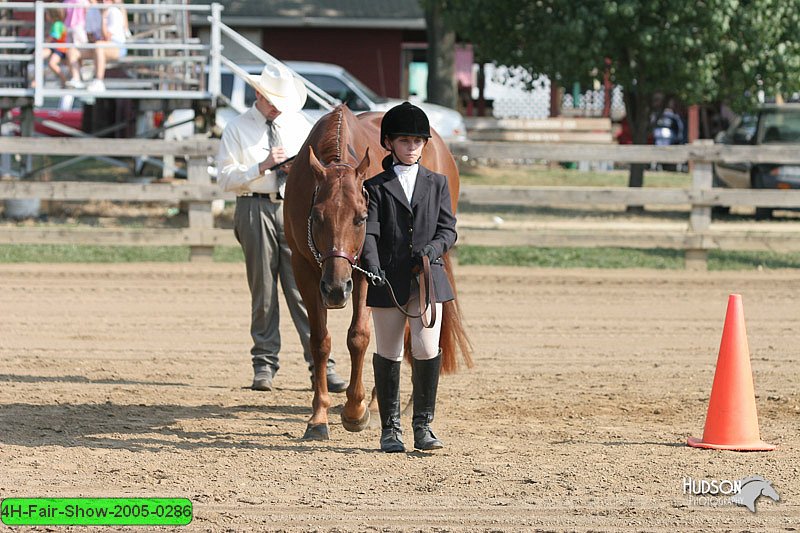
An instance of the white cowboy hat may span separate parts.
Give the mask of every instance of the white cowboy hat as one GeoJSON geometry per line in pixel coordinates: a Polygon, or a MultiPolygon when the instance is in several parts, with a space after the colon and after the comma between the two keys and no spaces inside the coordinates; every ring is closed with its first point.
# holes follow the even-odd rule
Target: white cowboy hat
{"type": "Polygon", "coordinates": [[[280,63],[266,64],[260,75],[248,75],[247,81],[252,86],[273,104],[279,111],[289,113],[299,111],[303,106],[307,98],[307,90],[302,81],[293,75],[287,67],[280,63]]]}

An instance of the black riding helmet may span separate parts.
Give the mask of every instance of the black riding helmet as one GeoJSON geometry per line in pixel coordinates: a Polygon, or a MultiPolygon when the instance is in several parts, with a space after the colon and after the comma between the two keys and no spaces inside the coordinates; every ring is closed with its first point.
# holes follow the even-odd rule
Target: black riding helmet
{"type": "Polygon", "coordinates": [[[401,136],[402,135],[421,137],[428,139],[431,137],[429,121],[425,113],[418,107],[406,101],[388,110],[385,114],[381,122],[381,128],[380,137],[381,145],[388,150],[384,144],[384,141],[387,135],[401,136]]]}

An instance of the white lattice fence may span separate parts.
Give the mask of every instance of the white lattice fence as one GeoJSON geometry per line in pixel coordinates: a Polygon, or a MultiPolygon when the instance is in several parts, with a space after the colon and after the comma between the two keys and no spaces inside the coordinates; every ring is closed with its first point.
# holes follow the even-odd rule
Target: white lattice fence
{"type": "MultiPolygon", "coordinates": [[[[519,67],[508,67],[500,65],[486,64],[485,69],[486,79],[484,97],[492,102],[494,118],[525,118],[538,119],[550,117],[550,99],[551,83],[548,77],[543,76],[534,80],[526,70],[519,67]]],[[[566,91],[562,99],[562,109],[573,110],[572,114],[589,117],[601,116],[604,107],[605,93],[603,89],[585,91],[579,95],[576,103],[572,94],[566,91]]],[[[617,121],[625,115],[622,87],[616,86],[612,89],[611,119],[617,121]]],[[[478,98],[477,88],[474,88],[472,97],[478,98]]],[[[474,65],[474,72],[476,78],[478,66],[474,65]]]]}

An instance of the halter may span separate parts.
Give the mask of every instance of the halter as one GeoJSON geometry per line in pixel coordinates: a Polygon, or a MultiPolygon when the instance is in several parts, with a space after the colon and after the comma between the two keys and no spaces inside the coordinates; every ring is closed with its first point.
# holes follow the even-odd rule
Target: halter
{"type": "MultiPolygon", "coordinates": [[[[424,328],[432,328],[436,323],[436,300],[429,260],[427,256],[423,256],[419,284],[419,314],[410,313],[398,303],[391,285],[387,280],[383,280],[389,293],[394,306],[406,316],[410,318],[421,318],[424,328]],[[431,313],[430,319],[426,316],[429,309],[431,313]]],[[[365,275],[370,282],[374,281],[380,277],[360,267],[358,261],[366,240],[366,222],[364,226],[364,235],[358,250],[354,256],[345,252],[332,249],[325,253],[321,253],[314,242],[312,229],[313,221],[312,213],[320,186],[316,186],[313,195],[307,223],[307,244],[319,267],[322,268],[324,262],[333,257],[340,257],[347,260],[352,269],[365,275]]],[[[369,196],[366,189],[362,184],[362,192],[368,204],[369,196]]],[[[353,168],[351,164],[338,163],[340,165],[353,168]]]]}
{"type": "MultiPolygon", "coordinates": [[[[335,257],[340,257],[346,259],[353,269],[366,273],[365,271],[358,266],[358,261],[364,246],[366,239],[366,222],[364,225],[364,232],[363,237],[356,253],[352,255],[340,250],[332,249],[323,254],[319,250],[314,242],[312,226],[313,222],[312,211],[316,202],[316,198],[320,186],[316,186],[314,191],[307,223],[307,242],[310,250],[320,268],[326,260],[335,257]]],[[[369,197],[366,189],[362,184],[362,193],[367,201],[369,197]]],[[[350,165],[345,163],[339,163],[338,165],[354,168],[350,165]]]]}

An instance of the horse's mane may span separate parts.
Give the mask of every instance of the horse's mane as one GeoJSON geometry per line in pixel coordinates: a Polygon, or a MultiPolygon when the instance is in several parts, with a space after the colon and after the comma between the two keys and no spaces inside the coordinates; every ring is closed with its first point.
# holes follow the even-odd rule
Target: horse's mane
{"type": "Polygon", "coordinates": [[[321,137],[318,141],[316,148],[317,157],[326,164],[344,161],[344,150],[347,145],[350,133],[350,128],[346,120],[345,109],[344,105],[339,105],[329,114],[325,116],[321,137]]]}

